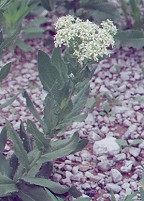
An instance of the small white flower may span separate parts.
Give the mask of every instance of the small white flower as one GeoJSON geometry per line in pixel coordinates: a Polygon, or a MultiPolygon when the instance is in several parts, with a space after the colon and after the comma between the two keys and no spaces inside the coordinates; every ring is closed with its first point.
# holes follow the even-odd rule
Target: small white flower
{"type": "Polygon", "coordinates": [[[82,21],[82,20],[78,18],[76,20],[73,16],[67,15],[69,16],[60,17],[55,25],[56,31],[57,29],[57,33],[55,36],[55,47],[63,45],[70,47],[72,47],[74,51],[73,55],[77,58],[78,62],[83,65],[85,61],[98,61],[98,57],[102,57],[105,55],[110,55],[110,50],[108,50],[108,47],[113,46],[115,42],[113,37],[117,32],[116,26],[114,26],[113,22],[109,20],[105,21],[102,22],[100,26],[97,25],[93,23],[88,20],[86,21],[82,21]]]}

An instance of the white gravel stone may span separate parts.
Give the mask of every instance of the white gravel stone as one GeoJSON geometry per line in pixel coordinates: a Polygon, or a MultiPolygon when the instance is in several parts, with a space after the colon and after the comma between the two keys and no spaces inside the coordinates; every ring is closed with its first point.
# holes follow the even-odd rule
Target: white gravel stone
{"type": "Polygon", "coordinates": [[[119,193],[121,191],[121,187],[117,184],[110,183],[106,184],[106,189],[109,191],[113,191],[115,193],[119,193]]]}
{"type": "Polygon", "coordinates": [[[99,155],[107,154],[114,155],[119,153],[120,151],[120,146],[117,144],[116,139],[117,138],[112,137],[108,137],[106,138],[95,142],[93,146],[93,151],[96,156],[101,156],[99,155]]]}
{"type": "Polygon", "coordinates": [[[98,162],[97,166],[95,167],[102,171],[107,171],[111,169],[112,165],[112,163],[108,160],[103,160],[105,161],[98,162]]]}
{"type": "Polygon", "coordinates": [[[104,126],[101,128],[101,132],[105,134],[107,134],[109,130],[110,129],[106,126],[104,126]]]}
{"type": "Polygon", "coordinates": [[[131,127],[131,121],[130,121],[127,119],[126,118],[123,122],[124,125],[129,127],[130,125],[131,127]]]}
{"type": "Polygon", "coordinates": [[[116,106],[112,108],[112,112],[116,113],[117,115],[117,113],[120,114],[121,114],[129,110],[129,108],[124,106],[116,106]]]}
{"type": "Polygon", "coordinates": [[[71,180],[78,181],[82,181],[80,180],[84,179],[84,176],[82,172],[79,172],[71,176],[71,180]]]}
{"type": "Polygon", "coordinates": [[[125,163],[125,165],[120,168],[121,172],[128,173],[131,171],[133,164],[133,162],[131,161],[126,160],[125,163]]]}
{"type": "Polygon", "coordinates": [[[92,159],[91,154],[90,152],[86,150],[82,150],[80,154],[82,159],[82,161],[91,161],[91,157],[92,159]]]}
{"type": "Polygon", "coordinates": [[[125,92],[126,88],[126,85],[124,84],[117,89],[121,92],[125,92]]]}
{"type": "Polygon", "coordinates": [[[142,94],[143,96],[144,92],[144,87],[140,86],[135,89],[135,93],[140,94],[142,94]]]}
{"type": "Polygon", "coordinates": [[[115,155],[114,160],[117,161],[125,160],[126,158],[126,154],[125,153],[122,153],[115,155]]]}
{"type": "Polygon", "coordinates": [[[95,124],[95,119],[93,115],[94,114],[89,113],[86,119],[85,118],[85,123],[89,125],[91,125],[95,124]]]}
{"type": "Polygon", "coordinates": [[[97,132],[91,131],[90,130],[88,137],[88,139],[90,143],[94,143],[96,141],[101,139],[101,137],[97,134],[95,133],[97,132]]]}
{"type": "Polygon", "coordinates": [[[138,112],[136,112],[136,118],[138,122],[142,122],[143,118],[144,120],[144,115],[142,113],[138,112]]]}
{"type": "Polygon", "coordinates": [[[113,182],[116,183],[120,182],[122,179],[122,174],[116,169],[111,169],[111,174],[113,182]]]}
{"type": "Polygon", "coordinates": [[[139,156],[141,149],[139,148],[134,147],[130,147],[129,152],[132,156],[137,157],[139,156]]]}

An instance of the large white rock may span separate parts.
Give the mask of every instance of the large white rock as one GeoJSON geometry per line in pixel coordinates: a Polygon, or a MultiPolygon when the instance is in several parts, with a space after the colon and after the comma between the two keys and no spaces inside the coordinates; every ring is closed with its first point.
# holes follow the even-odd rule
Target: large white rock
{"type": "Polygon", "coordinates": [[[96,156],[101,156],[99,155],[107,154],[114,155],[119,153],[120,151],[120,147],[116,141],[116,138],[112,137],[106,137],[106,138],[99,141],[96,141],[93,146],[93,151],[96,156]]]}

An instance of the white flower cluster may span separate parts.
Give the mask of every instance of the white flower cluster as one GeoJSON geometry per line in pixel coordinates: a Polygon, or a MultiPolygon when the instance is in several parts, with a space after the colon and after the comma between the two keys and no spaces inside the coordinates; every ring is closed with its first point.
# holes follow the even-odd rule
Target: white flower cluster
{"type": "Polygon", "coordinates": [[[88,20],[86,21],[82,21],[82,20],[78,18],[76,20],[73,16],[67,15],[69,16],[64,16],[59,18],[55,25],[56,31],[57,29],[57,33],[55,36],[55,46],[57,47],[63,45],[70,47],[72,47],[74,51],[73,55],[77,58],[79,63],[82,64],[86,61],[92,60],[93,61],[98,61],[98,58],[103,56],[104,55],[108,55],[112,52],[107,48],[111,46],[113,47],[114,43],[114,39],[113,37],[117,32],[116,26],[114,26],[113,22],[109,20],[105,21],[102,22],[100,26],[97,25],[93,23],[88,20]]]}

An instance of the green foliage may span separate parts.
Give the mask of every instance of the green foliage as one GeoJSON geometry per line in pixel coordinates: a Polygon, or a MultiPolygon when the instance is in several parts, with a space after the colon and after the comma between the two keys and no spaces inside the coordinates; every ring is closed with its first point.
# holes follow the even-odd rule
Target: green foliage
{"type": "MultiPolygon", "coordinates": [[[[72,153],[75,153],[79,144],[80,140],[78,134],[76,133],[70,138],[68,139],[54,142],[49,140],[48,141],[41,132],[42,137],[41,137],[32,131],[36,129],[32,122],[28,126],[28,130],[34,134],[36,140],[38,139],[40,143],[43,142],[43,147],[46,149],[38,150],[39,146],[36,148],[33,143],[32,151],[27,147],[31,147],[31,142],[27,139],[30,138],[23,127],[23,132],[26,132],[23,136],[27,141],[27,146],[23,143],[22,139],[18,135],[14,130],[10,123],[7,120],[6,127],[2,131],[0,137],[1,140],[0,147],[2,153],[6,142],[6,136],[8,135],[9,139],[13,140],[14,148],[14,156],[13,154],[8,162],[5,157],[0,152],[0,197],[7,198],[13,198],[13,199],[17,197],[22,199],[23,201],[28,200],[40,201],[42,197],[44,201],[45,200],[49,200],[56,201],[58,200],[65,201],[60,197],[66,193],[72,194],[70,195],[75,196],[82,196],[74,187],[73,189],[59,184],[43,177],[45,174],[45,168],[42,168],[46,165],[50,167],[47,163],[57,159],[65,156],[72,153]],[[45,138],[45,142],[44,143],[43,138],[45,138]],[[19,161],[15,163],[16,159],[19,161]]],[[[22,133],[22,127],[21,130],[22,133]]]]}
{"type": "Polygon", "coordinates": [[[5,65],[4,65],[0,71],[0,84],[2,82],[5,77],[6,79],[6,77],[10,71],[10,65],[12,64],[8,63],[5,65]]]}
{"type": "MultiPolygon", "coordinates": [[[[69,124],[75,121],[83,121],[87,115],[82,113],[83,108],[86,106],[89,89],[89,85],[88,83],[94,71],[90,71],[87,67],[82,69],[82,68],[75,60],[73,68],[72,70],[69,61],[73,60],[68,53],[62,58],[59,47],[53,51],[52,57],[50,57],[42,51],[39,51],[38,58],[38,67],[40,80],[47,94],[44,100],[43,118],[40,116],[35,107],[35,105],[26,91],[22,92],[25,98],[27,107],[40,124],[40,128],[39,129],[35,123],[28,119],[26,123],[26,129],[21,121],[19,135],[14,129],[8,120],[6,120],[6,125],[1,132],[0,137],[0,198],[4,198],[9,200],[16,199],[26,201],[40,201],[43,197],[43,200],[58,201],[64,201],[65,195],[70,195],[78,201],[90,201],[90,198],[81,198],[81,193],[73,186],[71,187],[63,186],[55,182],[51,181],[50,177],[53,171],[53,165],[54,161],[62,157],[81,151],[88,143],[88,139],[80,139],[78,134],[76,131],[70,138],[53,140],[56,135],[63,132],[69,124]],[[7,138],[13,141],[14,154],[7,159],[3,154],[3,153],[7,138]],[[83,89],[79,87],[83,85],[83,89]]],[[[9,68],[9,63],[2,72],[1,76],[1,80],[7,75],[9,68]]],[[[93,105],[92,103],[88,105],[88,112],[93,105]]]]}
{"type": "Polygon", "coordinates": [[[1,21],[0,26],[1,30],[0,35],[1,33],[0,40],[0,56],[6,48],[11,47],[15,48],[17,46],[24,51],[32,51],[33,49],[25,43],[25,40],[29,38],[41,38],[44,36],[43,31],[44,33],[44,29],[40,27],[43,23],[47,22],[47,19],[43,17],[36,19],[29,23],[24,26],[22,26],[23,19],[34,9],[36,8],[39,2],[34,2],[30,4],[29,0],[25,0],[23,1],[19,0],[9,1],[5,1],[3,0],[1,4],[1,5],[3,9],[0,10],[0,19],[1,21]]]}

